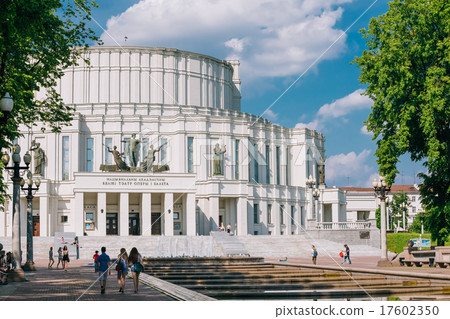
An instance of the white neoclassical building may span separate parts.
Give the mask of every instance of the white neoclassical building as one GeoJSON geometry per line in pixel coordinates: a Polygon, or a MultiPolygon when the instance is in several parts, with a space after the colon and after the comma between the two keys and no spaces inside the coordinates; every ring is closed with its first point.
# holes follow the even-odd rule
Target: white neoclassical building
{"type": "MultiPolygon", "coordinates": [[[[231,226],[231,231],[238,235],[292,235],[306,230],[329,229],[346,222],[345,192],[319,184],[318,162],[325,155],[324,136],[314,130],[280,127],[258,116],[241,112],[239,61],[226,61],[200,54],[165,48],[128,47],[124,49],[113,47],[91,47],[83,55],[90,60],[90,66],[80,60],[79,65],[67,69],[57,88],[66,104],[75,107],[73,122],[59,133],[43,132],[39,124],[31,129],[22,127],[23,137],[18,142],[24,151],[38,144],[45,154],[40,173],[42,184],[33,201],[33,219],[35,236],[53,236],[58,232],[74,232],[79,236],[94,236],[207,235],[221,227],[231,226]],[[305,184],[308,176],[315,178],[319,196],[314,201],[312,189],[305,184]]],[[[0,212],[0,236],[11,236],[12,203],[8,202],[0,212]]],[[[26,200],[21,202],[22,234],[26,233],[26,200]]],[[[33,174],[40,171],[32,163],[33,174]]]]}

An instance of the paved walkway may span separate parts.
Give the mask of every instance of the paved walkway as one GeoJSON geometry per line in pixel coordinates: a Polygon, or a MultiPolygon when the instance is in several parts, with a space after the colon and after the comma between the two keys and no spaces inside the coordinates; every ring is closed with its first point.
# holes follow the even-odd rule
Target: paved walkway
{"type": "Polygon", "coordinates": [[[93,266],[87,266],[90,261],[84,260],[71,260],[70,265],[67,272],[60,269],[47,269],[47,261],[36,261],[37,272],[26,272],[26,276],[29,281],[20,283],[9,283],[8,285],[0,286],[0,300],[7,301],[74,301],[78,300],[83,301],[172,301],[172,298],[141,284],[139,286],[139,292],[135,295],[132,279],[127,277],[124,294],[118,292],[117,275],[116,271],[112,269],[107,281],[106,294],[100,294],[100,283],[96,281],[98,274],[94,273],[93,266]]]}

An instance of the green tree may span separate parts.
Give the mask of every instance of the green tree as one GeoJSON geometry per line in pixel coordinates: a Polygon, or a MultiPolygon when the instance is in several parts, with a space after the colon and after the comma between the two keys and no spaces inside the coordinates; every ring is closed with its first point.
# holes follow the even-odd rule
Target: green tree
{"type": "Polygon", "coordinates": [[[397,164],[401,155],[409,153],[411,160],[423,163],[428,173],[419,174],[423,179],[420,189],[422,204],[429,214],[427,218],[433,240],[437,240],[438,245],[443,245],[450,228],[449,218],[450,176],[450,56],[450,3],[446,0],[395,0],[390,2],[388,11],[377,18],[371,19],[368,29],[360,30],[367,41],[368,48],[361,56],[354,59],[361,71],[360,82],[368,85],[365,94],[374,101],[371,114],[366,122],[367,129],[372,132],[377,143],[376,155],[380,173],[386,176],[388,184],[393,184],[398,173],[397,164]]]}
{"type": "MultiPolygon", "coordinates": [[[[63,126],[69,124],[72,117],[73,109],[64,104],[55,88],[57,81],[63,74],[63,69],[75,64],[83,48],[87,47],[89,42],[98,40],[93,31],[86,26],[86,21],[91,19],[91,9],[97,6],[93,0],[0,0],[0,99],[8,91],[14,100],[14,107],[6,122],[2,122],[0,129],[0,152],[11,145],[11,141],[20,136],[19,125],[24,124],[28,126],[35,125],[37,121],[43,125],[42,129],[48,128],[57,132],[63,126]],[[35,93],[39,91],[43,93],[38,97],[35,93]]],[[[0,165],[0,204],[4,199],[4,188],[2,174],[3,170],[0,165]]],[[[0,112],[0,120],[5,120],[5,115],[0,112]]]]}

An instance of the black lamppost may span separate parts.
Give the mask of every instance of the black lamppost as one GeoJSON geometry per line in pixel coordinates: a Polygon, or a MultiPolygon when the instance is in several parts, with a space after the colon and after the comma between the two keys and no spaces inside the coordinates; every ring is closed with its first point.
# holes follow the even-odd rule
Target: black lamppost
{"type": "Polygon", "coordinates": [[[375,178],[373,182],[372,181],[372,185],[376,194],[380,200],[380,213],[381,235],[381,258],[378,262],[378,267],[385,267],[393,265],[388,259],[387,251],[386,232],[386,207],[385,202],[387,193],[390,191],[390,186],[387,185],[383,177],[380,176],[380,178],[377,182],[375,178]]]}
{"type": "Polygon", "coordinates": [[[27,185],[25,188],[25,180],[21,178],[20,185],[22,189],[26,195],[27,201],[27,260],[24,265],[23,269],[29,271],[35,271],[36,269],[34,265],[33,256],[33,206],[32,202],[34,195],[39,189],[41,183],[40,178],[34,181],[36,187],[33,187],[33,182],[32,175],[30,171],[28,171],[27,175],[27,179],[26,183],[27,185]]]}
{"type": "Polygon", "coordinates": [[[320,193],[319,189],[315,188],[314,189],[312,194],[315,201],[315,215],[317,222],[320,222],[319,217],[318,201],[320,194],[320,193]]]}
{"type": "Polygon", "coordinates": [[[12,254],[17,266],[15,271],[7,278],[12,281],[24,281],[25,277],[22,269],[21,268],[21,247],[20,224],[20,187],[21,175],[23,175],[25,171],[28,171],[31,160],[31,156],[28,152],[22,157],[26,166],[20,166],[21,159],[20,156],[20,146],[16,143],[13,147],[13,153],[12,158],[13,162],[13,166],[7,166],[10,161],[10,156],[5,153],[2,157],[2,162],[10,175],[12,175],[11,179],[13,182],[13,212],[12,221],[13,225],[12,232],[12,254]]]}

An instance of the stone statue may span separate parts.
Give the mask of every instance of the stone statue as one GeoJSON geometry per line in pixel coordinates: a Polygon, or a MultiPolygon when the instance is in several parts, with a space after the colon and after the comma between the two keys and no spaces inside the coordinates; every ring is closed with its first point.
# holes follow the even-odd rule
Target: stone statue
{"type": "Polygon", "coordinates": [[[124,154],[117,151],[117,146],[114,146],[112,151],[108,146],[107,149],[113,155],[114,159],[115,162],[119,170],[129,171],[130,169],[127,165],[123,160],[122,157],[124,154]]]}
{"type": "Polygon", "coordinates": [[[226,151],[226,147],[225,144],[223,149],[222,150],[219,144],[217,143],[214,148],[213,163],[213,175],[223,175],[222,168],[222,153],[223,155],[226,151]]]}
{"type": "Polygon", "coordinates": [[[326,157],[321,157],[319,161],[318,171],[319,173],[319,185],[325,185],[325,165],[326,157]]]}
{"type": "Polygon", "coordinates": [[[150,147],[148,150],[147,155],[143,164],[143,168],[146,169],[147,172],[151,172],[152,170],[153,164],[155,160],[156,157],[155,154],[160,151],[163,145],[161,145],[158,149],[154,149],[153,145],[150,145],[150,147]]]}
{"type": "Polygon", "coordinates": [[[138,139],[136,139],[136,135],[137,134],[133,133],[129,141],[128,148],[128,153],[130,161],[130,166],[132,167],[136,167],[138,163],[138,145],[141,141],[138,139]]]}
{"type": "Polygon", "coordinates": [[[43,168],[45,161],[45,155],[44,151],[40,147],[40,143],[36,143],[35,139],[31,142],[31,146],[30,150],[34,152],[33,159],[34,157],[34,174],[42,176],[43,168]]]}

